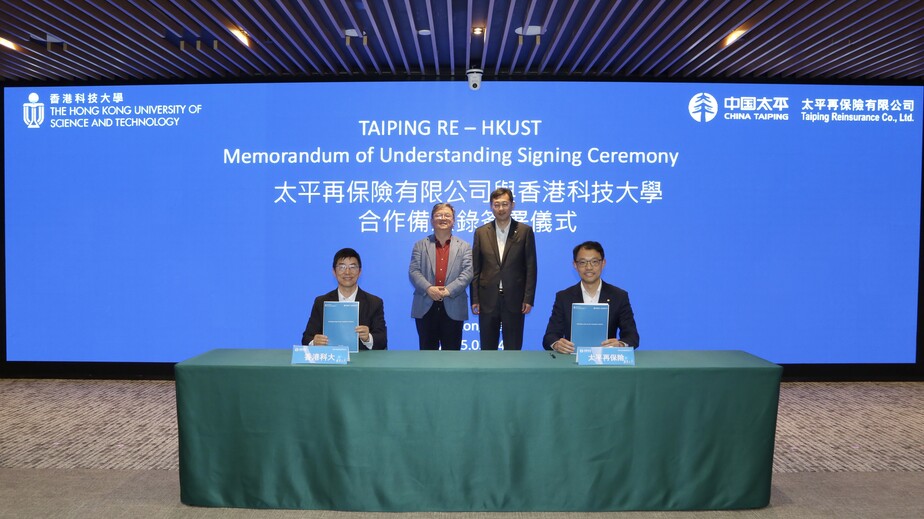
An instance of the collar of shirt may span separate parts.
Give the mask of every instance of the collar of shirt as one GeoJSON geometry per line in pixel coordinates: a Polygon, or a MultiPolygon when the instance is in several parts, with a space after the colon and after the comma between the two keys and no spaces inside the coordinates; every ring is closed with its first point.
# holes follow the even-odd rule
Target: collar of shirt
{"type": "Polygon", "coordinates": [[[434,235],[433,238],[437,248],[441,248],[448,247],[451,241],[451,236],[441,243],[439,239],[434,235]]]}
{"type": "Polygon", "coordinates": [[[338,293],[339,301],[344,302],[351,302],[355,301],[359,290],[358,285],[350,296],[345,296],[338,288],[338,293]]]}
{"type": "Polygon", "coordinates": [[[583,297],[583,302],[588,303],[595,304],[599,302],[599,298],[602,287],[602,279],[598,279],[597,285],[596,289],[593,294],[588,291],[583,282],[580,283],[583,297]]]}
{"type": "Polygon", "coordinates": [[[502,228],[498,225],[496,221],[495,222],[496,233],[498,236],[502,236],[506,237],[507,233],[508,233],[511,226],[511,224],[509,221],[506,227],[502,228]]]}

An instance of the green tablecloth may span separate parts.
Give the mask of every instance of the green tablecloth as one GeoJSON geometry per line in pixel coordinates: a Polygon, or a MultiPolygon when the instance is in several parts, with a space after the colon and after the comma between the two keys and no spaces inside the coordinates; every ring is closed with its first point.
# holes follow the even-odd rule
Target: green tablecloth
{"type": "Polygon", "coordinates": [[[176,365],[181,497],[183,503],[200,506],[388,511],[582,511],[758,508],[768,505],[781,367],[740,351],[638,351],[636,367],[578,367],[571,356],[532,351],[510,352],[368,351],[353,355],[349,366],[290,365],[291,350],[214,350],[176,365]]]}

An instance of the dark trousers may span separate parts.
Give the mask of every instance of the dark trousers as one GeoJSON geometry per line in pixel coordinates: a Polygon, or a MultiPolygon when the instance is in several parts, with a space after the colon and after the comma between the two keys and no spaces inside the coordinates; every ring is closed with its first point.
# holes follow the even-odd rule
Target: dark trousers
{"type": "Polygon", "coordinates": [[[460,350],[463,331],[463,322],[452,319],[446,314],[443,303],[435,301],[423,318],[416,319],[416,325],[418,333],[420,350],[460,350]]]}
{"type": "Polygon", "coordinates": [[[521,350],[522,348],[525,319],[520,307],[514,312],[509,311],[506,306],[503,294],[500,294],[493,312],[487,313],[483,310],[479,313],[480,345],[481,350],[497,350],[500,341],[501,331],[503,334],[503,342],[504,350],[521,350]]]}

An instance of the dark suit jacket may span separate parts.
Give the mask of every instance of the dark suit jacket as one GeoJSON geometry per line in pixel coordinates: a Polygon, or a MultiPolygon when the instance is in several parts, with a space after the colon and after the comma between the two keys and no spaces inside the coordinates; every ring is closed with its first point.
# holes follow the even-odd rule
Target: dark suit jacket
{"type": "MultiPolygon", "coordinates": [[[[609,304],[609,318],[607,338],[617,338],[635,348],[639,347],[639,338],[633,313],[627,292],[613,285],[603,282],[599,302],[609,304]]],[[[544,348],[550,350],[553,343],[561,338],[570,340],[571,332],[571,304],[584,302],[580,283],[556,293],[552,311],[543,341],[544,348]]]]}
{"type": "MultiPolygon", "coordinates": [[[[384,315],[384,307],[382,299],[357,287],[356,301],[359,302],[359,324],[368,326],[373,339],[373,350],[387,350],[387,330],[384,315]]],[[[325,301],[339,301],[339,296],[336,288],[334,290],[315,299],[306,328],[303,334],[302,345],[308,345],[316,334],[323,333],[323,310],[325,301]]],[[[359,351],[368,349],[358,341],[359,351]]]]}
{"type": "Polygon", "coordinates": [[[473,248],[473,279],[471,285],[471,304],[480,304],[482,313],[494,313],[498,298],[498,288],[502,279],[508,311],[519,313],[523,303],[534,305],[537,274],[537,264],[534,232],[530,226],[511,220],[503,258],[499,258],[495,222],[489,222],[475,230],[473,248]]]}

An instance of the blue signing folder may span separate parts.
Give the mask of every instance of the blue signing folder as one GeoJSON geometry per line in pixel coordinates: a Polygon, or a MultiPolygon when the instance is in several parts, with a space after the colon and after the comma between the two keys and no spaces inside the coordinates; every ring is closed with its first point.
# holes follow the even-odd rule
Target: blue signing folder
{"type": "Polygon", "coordinates": [[[359,324],[359,302],[339,301],[326,301],[324,305],[323,324],[323,334],[328,337],[328,346],[347,346],[350,352],[358,352],[358,337],[355,329],[359,324]]]}
{"type": "Polygon", "coordinates": [[[596,347],[601,345],[607,338],[609,307],[607,303],[596,304],[584,303],[572,303],[571,340],[576,348],[581,347],[596,347]]]}

